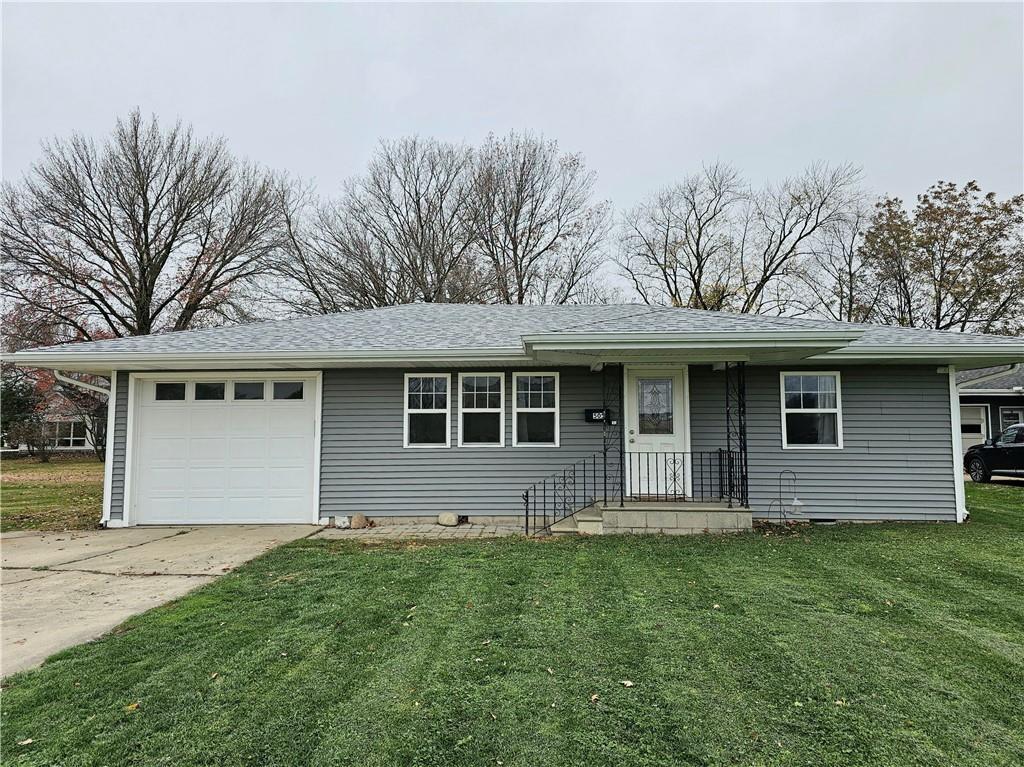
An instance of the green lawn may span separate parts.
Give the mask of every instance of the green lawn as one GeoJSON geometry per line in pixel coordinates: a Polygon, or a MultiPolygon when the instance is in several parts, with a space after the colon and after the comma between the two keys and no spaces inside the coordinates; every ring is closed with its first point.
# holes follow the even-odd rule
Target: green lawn
{"type": "Polygon", "coordinates": [[[814,765],[1024,765],[1024,487],[969,486],[972,521],[966,525],[879,525],[818,527],[790,535],[679,539],[630,537],[367,546],[304,540],[282,547],[177,602],[141,615],[100,641],[64,651],[38,670],[7,679],[1,708],[4,765],[814,765]]]}
{"type": "Polygon", "coordinates": [[[55,456],[46,464],[32,458],[4,459],[0,468],[0,532],[31,529],[46,530],[92,529],[97,527],[102,513],[103,479],[104,464],[91,455],[79,457],[55,456]]]}

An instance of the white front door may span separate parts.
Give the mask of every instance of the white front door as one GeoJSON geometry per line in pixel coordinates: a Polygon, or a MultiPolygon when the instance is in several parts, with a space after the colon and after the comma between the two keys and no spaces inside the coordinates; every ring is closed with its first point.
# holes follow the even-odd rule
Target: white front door
{"type": "Polygon", "coordinates": [[[964,454],[972,446],[983,442],[990,436],[987,420],[988,407],[981,405],[961,405],[960,410],[960,416],[962,436],[962,446],[964,454]]]}
{"type": "Polygon", "coordinates": [[[130,524],[312,523],[316,518],[315,479],[318,457],[316,453],[316,404],[320,396],[318,377],[282,372],[260,376],[232,374],[137,376],[134,382],[135,418],[132,455],[130,524]]]}
{"type": "Polygon", "coordinates": [[[674,498],[692,495],[690,480],[689,438],[685,412],[687,376],[682,368],[649,369],[628,368],[626,374],[626,482],[629,495],[636,498],[674,498]]]}

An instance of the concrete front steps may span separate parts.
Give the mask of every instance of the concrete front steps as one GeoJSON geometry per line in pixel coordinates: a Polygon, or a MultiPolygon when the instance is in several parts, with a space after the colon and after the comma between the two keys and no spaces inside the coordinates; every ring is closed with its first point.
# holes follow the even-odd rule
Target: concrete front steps
{"type": "Polygon", "coordinates": [[[730,509],[726,503],[664,502],[627,501],[622,507],[617,504],[596,504],[581,510],[553,524],[549,529],[552,535],[656,534],[681,535],[712,533],[727,533],[748,531],[752,529],[751,510],[735,507],[730,509]]]}

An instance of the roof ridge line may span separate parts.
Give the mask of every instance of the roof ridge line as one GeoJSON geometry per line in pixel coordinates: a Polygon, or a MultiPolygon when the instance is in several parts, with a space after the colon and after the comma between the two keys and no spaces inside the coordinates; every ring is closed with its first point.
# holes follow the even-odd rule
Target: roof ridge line
{"type": "Polygon", "coordinates": [[[620,320],[628,318],[634,318],[656,313],[659,309],[672,308],[666,307],[653,308],[649,306],[643,307],[635,304],[637,312],[632,312],[618,316],[612,317],[566,326],[557,331],[547,331],[550,332],[564,332],[586,327],[597,324],[603,324],[612,321],[620,320]]]}

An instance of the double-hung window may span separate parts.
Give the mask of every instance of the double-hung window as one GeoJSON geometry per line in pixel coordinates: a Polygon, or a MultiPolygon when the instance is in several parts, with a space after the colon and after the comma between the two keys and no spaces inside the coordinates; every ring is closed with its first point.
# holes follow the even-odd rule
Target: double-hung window
{"type": "Polygon", "coordinates": [[[459,446],[504,446],[504,373],[459,373],[459,446]]]}
{"type": "Polygon", "coordinates": [[[513,373],[513,401],[514,407],[513,430],[513,446],[550,446],[557,447],[559,443],[559,413],[558,409],[559,377],[557,373],[531,372],[529,373],[513,373]]]}
{"type": "Polygon", "coordinates": [[[404,443],[406,447],[450,447],[450,403],[449,398],[450,374],[405,374],[405,408],[404,443]]]}
{"type": "Polygon", "coordinates": [[[782,372],[781,376],[782,400],[782,427],[783,449],[800,449],[843,448],[840,376],[839,372],[782,372]]]}

